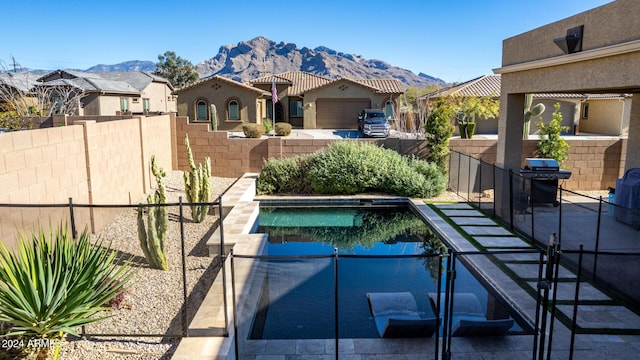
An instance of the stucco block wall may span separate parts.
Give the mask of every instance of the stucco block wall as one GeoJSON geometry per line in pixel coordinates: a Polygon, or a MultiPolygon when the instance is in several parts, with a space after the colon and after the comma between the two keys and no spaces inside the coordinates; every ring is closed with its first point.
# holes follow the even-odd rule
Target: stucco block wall
{"type": "MultiPolygon", "coordinates": [[[[148,176],[150,155],[155,153],[164,169],[172,170],[173,156],[171,116],[163,116],[98,123],[89,121],[76,125],[7,133],[0,135],[0,205],[0,240],[10,247],[15,246],[17,229],[35,229],[39,224],[46,228],[69,220],[68,198],[73,198],[73,204],[137,204],[149,187],[148,176]],[[61,204],[60,208],[23,207],[22,204],[61,204]]],[[[78,230],[88,227],[90,231],[96,231],[120,210],[92,210],[75,206],[74,213],[78,230]]]]}
{"type": "MultiPolygon", "coordinates": [[[[70,196],[75,202],[88,203],[88,181],[86,169],[84,135],[82,126],[72,126],[6,133],[0,136],[0,195],[0,204],[30,204],[47,203],[68,204],[70,196]]],[[[15,227],[18,223],[22,227],[36,229],[41,225],[45,231],[52,225],[57,225],[61,220],[69,217],[68,208],[44,208],[0,207],[0,239],[11,248],[17,243],[15,227]]]]}
{"type": "MultiPolygon", "coordinates": [[[[229,177],[237,177],[247,172],[259,172],[266,158],[282,158],[309,154],[324,148],[336,140],[322,139],[291,139],[278,137],[258,139],[228,138],[228,132],[209,132],[206,125],[188,123],[186,119],[179,119],[177,123],[178,131],[178,170],[189,170],[184,145],[184,134],[188,132],[196,162],[202,162],[205,156],[210,156],[212,160],[212,176],[229,177]]],[[[570,147],[569,157],[562,165],[572,172],[572,177],[563,183],[564,188],[575,190],[597,190],[615,186],[615,180],[623,175],[624,161],[626,154],[626,140],[604,138],[606,139],[568,140],[570,147]]],[[[497,151],[497,140],[483,139],[451,139],[450,149],[467,154],[491,164],[496,163],[497,151]]],[[[350,141],[372,142],[406,155],[424,156],[428,150],[425,140],[389,138],[385,139],[362,139],[350,141]]],[[[524,166],[526,158],[535,156],[537,140],[525,140],[523,146],[520,167],[524,166]]]]}

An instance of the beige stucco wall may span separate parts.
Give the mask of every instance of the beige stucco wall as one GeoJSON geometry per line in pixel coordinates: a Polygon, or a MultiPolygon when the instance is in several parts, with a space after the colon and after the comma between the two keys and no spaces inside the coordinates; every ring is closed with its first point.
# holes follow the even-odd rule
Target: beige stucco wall
{"type": "MultiPolygon", "coordinates": [[[[172,169],[174,149],[170,115],[98,123],[89,121],[76,125],[38,129],[27,131],[4,133],[0,138],[0,204],[12,204],[16,206],[0,207],[0,240],[11,247],[15,245],[17,229],[35,229],[39,224],[46,228],[69,220],[69,197],[76,204],[137,204],[152,183],[149,174],[150,155],[155,154],[158,158],[159,164],[168,170],[172,169]],[[25,208],[19,204],[60,204],[61,208],[25,208]]],[[[75,207],[74,212],[78,230],[82,230],[86,226],[91,230],[97,230],[121,209],[93,209],[75,207]]]]}
{"type": "MultiPolygon", "coordinates": [[[[500,116],[499,120],[497,164],[509,169],[519,169],[522,150],[522,139],[517,135],[522,133],[522,114],[525,93],[553,93],[558,92],[601,93],[637,93],[640,88],[640,24],[636,15],[640,13],[640,0],[618,0],[608,4],[505,40],[503,44],[502,68],[494,70],[502,75],[500,116]],[[566,36],[566,30],[584,24],[582,51],[565,55],[554,43],[552,39],[566,36]]],[[[635,94],[629,114],[629,140],[626,144],[626,157],[623,161],[627,168],[640,166],[640,112],[639,95],[635,94]]],[[[506,194],[496,194],[497,204],[501,203],[506,194]]],[[[501,213],[502,209],[498,206],[497,212],[501,213]]]]}
{"type": "Polygon", "coordinates": [[[534,60],[549,58],[563,55],[563,51],[554,44],[553,39],[565,36],[568,29],[584,24],[583,51],[590,50],[639,39],[640,29],[640,22],[637,17],[640,12],[640,3],[636,0],[618,0],[610,3],[524,33],[507,39],[503,41],[503,47],[502,66],[522,63],[534,60]]]}
{"type": "MultiPolygon", "coordinates": [[[[589,105],[588,118],[580,117],[580,132],[594,133],[608,135],[623,135],[623,122],[625,111],[625,104],[626,100],[622,99],[605,99],[601,100],[591,100],[584,102],[589,105]]],[[[628,133],[628,124],[627,126],[627,135],[628,133]]]]}
{"type": "Polygon", "coordinates": [[[162,112],[164,113],[177,111],[177,100],[171,93],[171,91],[168,85],[164,83],[155,82],[151,82],[141,93],[139,104],[133,104],[137,106],[131,110],[135,112],[143,112],[143,99],[146,98],[150,99],[149,106],[149,112],[162,112]]]}
{"type": "Polygon", "coordinates": [[[218,118],[218,130],[241,131],[243,123],[257,123],[261,121],[263,116],[259,111],[260,97],[258,93],[252,91],[226,82],[213,80],[213,81],[204,82],[198,86],[186,89],[182,91],[178,94],[178,104],[177,111],[179,116],[187,116],[191,119],[196,119],[196,101],[203,99],[216,106],[218,118]],[[239,101],[240,109],[240,120],[229,120],[227,106],[228,102],[233,99],[239,101]]]}

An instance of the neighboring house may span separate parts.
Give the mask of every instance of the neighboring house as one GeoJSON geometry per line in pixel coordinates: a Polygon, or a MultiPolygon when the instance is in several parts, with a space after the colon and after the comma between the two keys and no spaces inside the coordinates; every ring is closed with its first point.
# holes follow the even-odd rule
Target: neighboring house
{"type": "Polygon", "coordinates": [[[265,90],[270,89],[274,78],[278,92],[278,103],[276,103],[276,121],[290,122],[293,126],[308,129],[357,129],[357,115],[362,109],[369,108],[381,109],[387,113],[389,117],[393,116],[393,110],[396,106],[398,97],[403,94],[406,88],[400,81],[393,79],[355,79],[341,78],[333,80],[297,70],[284,73],[266,76],[250,81],[250,83],[265,90]],[[281,113],[278,109],[278,104],[283,108],[281,113]]]}
{"type": "Polygon", "coordinates": [[[140,72],[118,73],[94,73],[71,70],[57,70],[39,78],[40,86],[65,86],[76,89],[84,94],[79,105],[78,115],[119,115],[154,114],[172,112],[176,111],[176,99],[172,94],[173,88],[167,80],[148,73],[140,72]]]}
{"type": "MultiPolygon", "coordinates": [[[[560,112],[563,116],[562,125],[569,129],[567,133],[577,135],[579,132],[615,136],[628,135],[629,125],[629,117],[631,97],[627,94],[594,94],[572,93],[542,93],[533,95],[533,105],[543,103],[546,109],[542,116],[544,122],[549,122],[552,118],[555,103],[561,103],[560,112]]],[[[466,82],[428,94],[417,99],[422,105],[440,98],[450,96],[490,96],[500,98],[501,80],[501,75],[485,75],[466,82]]],[[[476,120],[476,134],[498,134],[498,119],[476,120]]],[[[536,125],[538,118],[531,118],[530,134],[537,134],[539,130],[536,125]]]]}
{"type": "Polygon", "coordinates": [[[176,90],[174,94],[178,95],[178,102],[177,111],[179,116],[188,116],[192,122],[204,122],[209,123],[216,120],[218,130],[235,131],[241,131],[243,123],[262,123],[266,113],[266,98],[272,96],[270,92],[220,76],[210,76],[195,83],[176,90]]]}
{"type": "Polygon", "coordinates": [[[194,121],[211,122],[212,109],[211,105],[215,105],[219,130],[240,131],[243,123],[264,123],[271,120],[275,110],[275,121],[289,123],[296,128],[315,129],[357,129],[357,115],[362,109],[369,108],[383,109],[391,117],[398,98],[406,89],[401,82],[393,79],[350,79],[342,78],[334,80],[300,71],[291,71],[257,78],[245,84],[219,76],[212,76],[175,91],[178,96],[178,115],[187,116],[194,121]],[[273,105],[271,88],[275,82],[277,91],[278,101],[273,105]]]}
{"type": "MultiPolygon", "coordinates": [[[[2,72],[0,75],[0,87],[2,87],[2,93],[8,96],[15,96],[21,99],[18,102],[28,106],[33,103],[29,97],[33,88],[37,82],[36,80],[40,75],[28,72],[2,72]]],[[[3,97],[0,95],[0,111],[7,111],[9,107],[5,105],[3,97]]]]}

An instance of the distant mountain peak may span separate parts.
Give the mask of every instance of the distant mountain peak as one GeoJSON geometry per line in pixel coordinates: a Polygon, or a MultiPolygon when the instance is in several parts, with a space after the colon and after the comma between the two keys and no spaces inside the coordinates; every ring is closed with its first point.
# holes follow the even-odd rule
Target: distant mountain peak
{"type": "Polygon", "coordinates": [[[305,47],[299,49],[295,43],[275,42],[263,36],[259,36],[247,41],[241,41],[235,44],[221,46],[217,55],[196,65],[200,77],[215,75],[223,76],[238,81],[245,82],[255,78],[269,74],[291,71],[303,71],[329,78],[337,78],[342,77],[362,79],[367,78],[391,78],[396,79],[409,86],[414,85],[421,86],[437,84],[444,85],[444,81],[422,73],[418,75],[408,70],[393,66],[381,60],[368,60],[359,55],[350,54],[336,51],[325,46],[319,46],[312,49],[305,47]]]}
{"type": "Polygon", "coordinates": [[[149,61],[132,60],[112,65],[106,65],[102,64],[96,65],[83,71],[92,72],[116,72],[139,71],[143,71],[152,72],[156,70],[156,66],[154,62],[149,61]]]}

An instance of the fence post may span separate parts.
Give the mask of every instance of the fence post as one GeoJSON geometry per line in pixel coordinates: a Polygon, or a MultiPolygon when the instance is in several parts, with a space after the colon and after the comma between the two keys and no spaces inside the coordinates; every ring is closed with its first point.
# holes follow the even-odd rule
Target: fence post
{"type": "MultiPolygon", "coordinates": [[[[448,253],[446,259],[445,288],[444,314],[442,328],[442,359],[446,360],[450,359],[451,355],[448,346],[448,341],[447,343],[448,336],[449,310],[450,281],[452,257],[451,253],[448,253]]],[[[439,300],[438,306],[440,302],[439,300]]]]}
{"type": "Polygon", "coordinates": [[[338,248],[334,248],[334,298],[335,304],[334,302],[335,310],[334,308],[335,338],[335,359],[338,360],[339,356],[339,327],[338,320],[339,322],[338,308],[339,304],[338,291],[338,248]]]}
{"type": "Polygon", "coordinates": [[[221,264],[222,286],[223,301],[224,311],[224,321],[225,325],[224,330],[224,336],[229,336],[228,329],[229,324],[228,313],[227,284],[226,275],[226,265],[225,265],[227,256],[225,252],[224,235],[222,199],[222,195],[217,197],[218,206],[218,210],[219,222],[218,227],[220,235],[220,254],[221,264]]]}
{"type": "Polygon", "coordinates": [[[493,217],[495,220],[496,216],[496,171],[497,167],[496,167],[495,163],[492,164],[493,170],[493,176],[492,183],[493,181],[492,187],[494,192],[493,195],[493,217]]]}
{"type": "Polygon", "coordinates": [[[231,278],[232,300],[233,321],[234,331],[234,344],[235,358],[238,359],[240,358],[239,351],[238,336],[239,338],[238,331],[238,327],[237,320],[238,318],[236,304],[235,276],[233,249],[230,249],[230,258],[231,278]]]}
{"type": "Polygon", "coordinates": [[[69,203],[70,219],[71,225],[72,237],[75,241],[77,238],[77,231],[75,223],[74,209],[73,206],[72,197],[69,197],[69,203]]]}
{"type": "Polygon", "coordinates": [[[582,271],[583,249],[583,244],[580,244],[579,248],[579,252],[578,267],[576,285],[574,301],[571,331],[571,337],[569,355],[569,360],[573,360],[573,352],[575,341],[576,326],[577,320],[578,304],[580,285],[581,275],[582,271]]]}
{"type": "Polygon", "coordinates": [[[551,305],[551,315],[549,329],[549,336],[547,354],[547,359],[551,359],[551,353],[555,319],[556,309],[556,305],[558,289],[558,283],[560,262],[561,250],[561,244],[559,240],[556,244],[555,239],[550,241],[554,241],[553,248],[554,259],[553,266],[553,295],[551,305]]]}
{"type": "Polygon", "coordinates": [[[478,194],[478,207],[481,211],[482,209],[481,204],[483,188],[482,179],[482,169],[483,161],[481,160],[479,160],[478,172],[478,176],[479,182],[478,180],[479,185],[478,194]]]}
{"type": "Polygon", "coordinates": [[[509,168],[509,177],[508,182],[509,180],[509,187],[508,185],[509,191],[509,217],[510,229],[512,232],[514,228],[513,221],[513,170],[509,168]]]}
{"type": "Polygon", "coordinates": [[[538,331],[540,319],[540,302],[542,286],[539,285],[544,281],[543,276],[544,253],[540,252],[539,262],[538,277],[538,281],[536,301],[536,309],[534,329],[533,352],[532,360],[537,360],[538,336],[538,331]]]}
{"type": "Polygon", "coordinates": [[[602,196],[600,196],[598,212],[597,228],[596,235],[596,239],[594,257],[594,261],[592,275],[592,280],[596,281],[597,263],[599,248],[600,232],[601,228],[602,206],[602,196]]]}
{"type": "Polygon", "coordinates": [[[440,307],[442,286],[441,286],[443,262],[443,254],[439,254],[438,259],[439,263],[438,264],[438,275],[437,292],[436,299],[437,297],[436,310],[436,334],[435,339],[436,337],[435,348],[435,355],[434,359],[438,359],[439,351],[439,344],[440,340],[439,332],[440,334],[439,328],[441,323],[440,312],[442,310],[440,307]]]}
{"type": "Polygon", "coordinates": [[[469,155],[467,155],[468,163],[468,167],[467,186],[467,201],[469,201],[472,199],[470,198],[471,192],[471,163],[472,157],[469,155]]]}
{"type": "Polygon", "coordinates": [[[183,336],[188,337],[188,303],[187,299],[188,295],[187,287],[186,268],[185,242],[184,233],[184,225],[183,208],[182,195],[179,198],[179,207],[180,229],[181,247],[182,269],[183,291],[183,302],[184,302],[182,318],[182,328],[183,336]]]}

